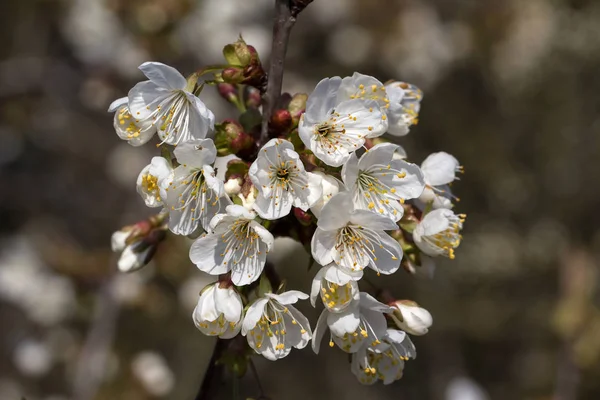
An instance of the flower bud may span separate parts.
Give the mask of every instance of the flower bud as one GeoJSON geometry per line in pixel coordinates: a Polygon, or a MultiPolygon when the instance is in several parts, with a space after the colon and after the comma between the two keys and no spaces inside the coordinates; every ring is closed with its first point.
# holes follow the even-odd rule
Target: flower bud
{"type": "Polygon", "coordinates": [[[299,222],[304,226],[310,226],[312,223],[312,219],[313,221],[312,215],[308,212],[304,211],[300,208],[294,207],[293,210],[294,215],[299,222]]]}
{"type": "Polygon", "coordinates": [[[244,70],[239,67],[228,67],[223,70],[222,74],[222,78],[225,83],[234,84],[242,83],[244,80],[244,70]]]}
{"type": "Polygon", "coordinates": [[[251,136],[245,133],[241,125],[237,122],[233,120],[225,120],[225,121],[215,126],[215,137],[214,142],[219,156],[223,156],[231,154],[236,154],[244,151],[251,150],[254,146],[254,141],[251,136]]]}
{"type": "Polygon", "coordinates": [[[305,112],[308,95],[304,93],[296,93],[292,98],[288,106],[288,111],[290,112],[292,119],[294,125],[297,125],[299,121],[301,115],[305,112]]]}
{"type": "Polygon", "coordinates": [[[252,63],[261,63],[256,50],[253,46],[247,45],[245,41],[240,37],[237,41],[232,44],[226,45],[223,50],[223,54],[227,62],[231,65],[244,67],[252,63]]]}
{"type": "Polygon", "coordinates": [[[246,176],[249,169],[248,163],[242,160],[238,159],[232,159],[227,164],[227,168],[225,176],[225,180],[227,181],[234,178],[240,178],[243,185],[244,177],[246,176]]]}
{"type": "Polygon", "coordinates": [[[111,238],[111,247],[113,252],[123,251],[127,245],[145,236],[149,233],[152,228],[151,222],[147,220],[143,220],[133,225],[126,226],[122,228],[118,231],[114,232],[111,238]]]}
{"type": "Polygon", "coordinates": [[[417,303],[409,300],[397,300],[388,304],[395,309],[391,314],[389,314],[399,329],[403,330],[408,333],[413,335],[420,336],[427,333],[432,324],[432,316],[426,309],[419,307],[417,303]]]}
{"type": "Polygon", "coordinates": [[[224,187],[224,189],[227,195],[231,197],[236,195],[240,193],[241,191],[243,181],[241,178],[237,177],[238,178],[231,178],[225,182],[224,187]]]}
{"type": "Polygon", "coordinates": [[[218,93],[226,100],[230,102],[233,102],[237,100],[237,89],[234,84],[226,83],[219,83],[217,86],[218,93]]]}
{"type": "Polygon", "coordinates": [[[254,211],[254,204],[256,200],[258,194],[258,190],[254,186],[248,176],[246,176],[242,185],[241,191],[238,195],[238,197],[241,201],[243,207],[250,211],[254,211]]]}
{"type": "Polygon", "coordinates": [[[157,250],[159,244],[163,241],[166,236],[165,228],[158,228],[149,232],[146,236],[139,240],[136,240],[124,248],[118,261],[118,267],[121,272],[132,272],[141,268],[149,263],[157,250]]]}
{"type": "Polygon", "coordinates": [[[271,115],[270,127],[274,132],[281,133],[286,132],[292,125],[292,117],[289,111],[284,109],[279,109],[274,111],[272,117],[271,115]]]}
{"type": "Polygon", "coordinates": [[[223,339],[228,339],[232,338],[238,334],[241,328],[243,313],[243,303],[241,297],[232,285],[223,281],[209,285],[202,290],[196,307],[193,312],[193,319],[197,328],[206,335],[211,336],[218,336],[223,339]]]}
{"type": "Polygon", "coordinates": [[[244,91],[244,100],[246,107],[251,108],[258,108],[261,104],[262,100],[261,95],[259,90],[251,86],[245,86],[244,91]]]}
{"type": "Polygon", "coordinates": [[[163,241],[166,236],[166,228],[163,224],[167,214],[161,213],[132,225],[123,227],[120,231],[114,232],[111,238],[111,247],[114,252],[121,252],[118,262],[119,269],[123,272],[130,272],[138,269],[146,265],[152,258],[159,244],[163,241]]]}

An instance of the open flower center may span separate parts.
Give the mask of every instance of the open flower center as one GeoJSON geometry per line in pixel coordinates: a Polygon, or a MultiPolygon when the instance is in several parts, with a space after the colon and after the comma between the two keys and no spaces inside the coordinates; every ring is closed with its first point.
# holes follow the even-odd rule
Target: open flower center
{"type": "Polygon", "coordinates": [[[150,174],[144,174],[142,177],[142,186],[143,190],[150,194],[154,195],[158,201],[161,201],[160,192],[158,184],[158,177],[150,174]]]}
{"type": "Polygon", "coordinates": [[[380,214],[389,213],[397,216],[398,200],[403,204],[404,200],[397,193],[396,188],[389,186],[380,179],[389,175],[395,175],[394,178],[401,179],[406,177],[406,172],[392,168],[390,164],[385,165],[375,165],[364,171],[359,171],[355,186],[355,199],[359,205],[366,209],[379,212],[380,214]],[[390,203],[395,201],[395,205],[390,203]]]}
{"type": "Polygon", "coordinates": [[[121,125],[121,128],[124,128],[127,135],[127,139],[131,139],[136,138],[140,136],[141,130],[136,124],[140,120],[134,121],[128,107],[125,106],[119,109],[118,114],[119,125],[121,125]]]}
{"type": "Polygon", "coordinates": [[[321,285],[321,298],[326,307],[331,310],[340,310],[346,307],[353,299],[352,295],[353,293],[351,281],[341,286],[322,278],[321,285]]]}
{"type": "Polygon", "coordinates": [[[353,225],[347,225],[339,230],[336,237],[336,248],[339,258],[337,261],[342,263],[353,271],[363,269],[370,264],[376,269],[376,262],[378,258],[375,253],[378,248],[383,250],[389,254],[393,260],[399,259],[383,245],[379,234],[372,230],[361,226],[353,225]]]}
{"type": "Polygon", "coordinates": [[[306,331],[304,326],[292,316],[288,308],[280,304],[276,301],[270,300],[266,305],[264,309],[263,314],[254,329],[249,332],[255,341],[257,349],[260,349],[263,345],[265,340],[272,342],[275,338],[275,350],[284,350],[286,346],[286,336],[288,333],[288,329],[297,330],[300,328],[300,333],[305,335],[306,331]],[[289,326],[291,323],[292,327],[289,326]]]}
{"type": "Polygon", "coordinates": [[[260,249],[260,238],[256,231],[250,227],[251,220],[243,219],[238,219],[232,224],[226,232],[222,234],[221,238],[225,245],[225,247],[220,256],[224,258],[223,264],[226,265],[231,262],[235,265],[239,264],[245,257],[252,259],[256,256],[261,254],[260,249]]]}
{"type": "Polygon", "coordinates": [[[462,225],[465,220],[466,215],[462,214],[456,215],[452,214],[446,217],[449,221],[449,224],[448,228],[435,234],[424,237],[424,240],[436,247],[442,249],[443,255],[451,259],[455,259],[454,249],[458,247],[460,244],[462,237],[459,232],[462,228],[462,225]]]}

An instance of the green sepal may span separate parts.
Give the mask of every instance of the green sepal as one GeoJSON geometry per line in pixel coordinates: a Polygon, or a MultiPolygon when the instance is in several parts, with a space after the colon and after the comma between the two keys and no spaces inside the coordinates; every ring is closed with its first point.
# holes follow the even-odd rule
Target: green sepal
{"type": "Polygon", "coordinates": [[[267,293],[272,293],[272,287],[271,283],[266,274],[263,273],[261,276],[258,289],[258,297],[263,297],[267,293]]]}
{"type": "Polygon", "coordinates": [[[261,125],[262,121],[262,115],[257,109],[251,108],[239,116],[239,122],[243,127],[245,132],[251,132],[257,127],[261,125]]]}

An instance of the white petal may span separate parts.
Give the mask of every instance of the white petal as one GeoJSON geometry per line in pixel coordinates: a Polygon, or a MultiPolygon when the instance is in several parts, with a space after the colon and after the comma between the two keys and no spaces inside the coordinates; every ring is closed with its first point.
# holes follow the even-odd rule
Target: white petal
{"type": "Polygon", "coordinates": [[[215,288],[214,296],[215,306],[218,312],[223,314],[227,320],[231,322],[237,322],[241,317],[243,305],[240,296],[233,288],[222,289],[217,286],[215,288]]]}
{"type": "Polygon", "coordinates": [[[347,192],[341,192],[332,197],[330,201],[324,206],[321,212],[321,216],[317,222],[318,227],[328,231],[339,229],[347,225],[350,220],[351,214],[353,208],[351,195],[347,192]]]}
{"type": "Polygon", "coordinates": [[[309,192],[306,197],[307,203],[304,205],[299,204],[294,206],[301,208],[306,211],[311,207],[321,200],[323,194],[323,190],[322,177],[316,173],[307,172],[308,182],[308,188],[309,192]]]}
{"type": "Polygon", "coordinates": [[[242,218],[252,220],[255,218],[255,214],[249,211],[244,207],[239,205],[234,204],[226,207],[226,211],[228,215],[237,218],[242,218]]]}
{"type": "Polygon", "coordinates": [[[173,154],[176,156],[178,162],[183,165],[187,165],[189,167],[195,167],[200,168],[206,165],[214,163],[216,156],[216,148],[213,141],[210,139],[198,139],[181,144],[176,147],[173,154]]]}
{"type": "Polygon", "coordinates": [[[333,260],[332,250],[334,249],[336,241],[337,231],[326,231],[320,228],[317,228],[312,238],[311,243],[311,250],[313,258],[321,265],[326,265],[332,262],[333,260]]]}
{"type": "Polygon", "coordinates": [[[156,110],[157,106],[167,99],[171,97],[172,93],[168,90],[158,86],[154,83],[150,81],[144,81],[136,84],[128,93],[128,106],[134,121],[143,120],[153,117],[153,110],[156,110]]]}
{"type": "Polygon", "coordinates": [[[352,116],[352,118],[340,118],[340,123],[344,123],[346,131],[346,135],[358,135],[371,138],[379,136],[386,132],[388,125],[386,116],[380,109],[376,101],[369,100],[345,100],[336,107],[336,112],[343,116],[352,116]]]}
{"type": "Polygon", "coordinates": [[[333,77],[331,78],[325,78],[319,82],[307,100],[306,107],[305,117],[309,122],[313,123],[321,121],[326,118],[329,111],[336,106],[336,98],[338,89],[341,83],[341,77],[333,77]]]}
{"type": "Polygon", "coordinates": [[[259,245],[259,249],[257,254],[253,255],[248,254],[241,258],[241,260],[237,263],[232,262],[231,269],[231,281],[237,286],[241,286],[249,284],[259,279],[266,262],[266,254],[267,252],[265,244],[261,242],[259,245]]]}
{"type": "Polygon", "coordinates": [[[365,292],[360,292],[360,306],[362,309],[366,309],[379,312],[388,313],[393,311],[393,308],[382,303],[378,301],[371,295],[365,292]]]}
{"type": "Polygon", "coordinates": [[[455,175],[456,171],[459,166],[459,163],[456,158],[449,154],[444,152],[430,154],[423,162],[421,168],[429,185],[435,186],[448,184],[455,180],[455,175]]]}
{"type": "Polygon", "coordinates": [[[250,223],[249,228],[253,229],[259,236],[262,242],[264,242],[267,247],[267,251],[271,251],[272,248],[274,244],[274,238],[272,234],[264,227],[258,223],[254,221],[250,223]]]}
{"type": "Polygon", "coordinates": [[[187,83],[185,78],[174,68],[159,62],[146,62],[139,66],[139,68],[150,80],[159,86],[173,90],[184,89],[187,83]]]}
{"type": "Polygon", "coordinates": [[[152,247],[148,247],[148,248],[140,252],[134,251],[134,245],[130,245],[125,247],[118,261],[118,267],[121,272],[132,272],[137,270],[145,266],[145,261],[148,254],[151,251],[152,247]]]}
{"type": "Polygon", "coordinates": [[[358,164],[358,168],[361,170],[366,170],[374,165],[383,165],[387,164],[392,160],[394,152],[398,149],[398,145],[391,143],[381,143],[374,146],[362,155],[358,164]]]}
{"type": "Polygon", "coordinates": [[[283,305],[295,304],[299,300],[304,300],[309,298],[308,295],[300,291],[295,290],[291,290],[280,294],[266,293],[266,296],[273,299],[277,301],[283,305]]]}
{"type": "Polygon", "coordinates": [[[358,281],[362,277],[363,273],[362,271],[358,271],[352,274],[346,272],[339,269],[335,263],[332,263],[327,266],[322,268],[320,271],[323,271],[324,277],[327,281],[334,283],[341,286],[345,285],[351,281],[358,281]]]}
{"type": "Polygon", "coordinates": [[[383,247],[375,246],[375,256],[378,260],[374,261],[375,264],[368,265],[373,269],[379,273],[386,275],[394,274],[399,269],[403,254],[402,248],[397,241],[386,233],[382,233],[380,236],[380,242],[383,247]]]}
{"type": "Polygon", "coordinates": [[[111,248],[113,252],[116,252],[121,251],[125,248],[127,244],[126,243],[127,238],[131,235],[131,231],[124,231],[120,230],[114,232],[111,237],[111,248]]]}
{"type": "Polygon", "coordinates": [[[316,300],[319,296],[320,298],[321,287],[321,283],[327,269],[327,267],[322,267],[317,273],[313,279],[312,282],[311,286],[310,301],[312,306],[315,307],[316,305],[316,300]]]}
{"type": "Polygon", "coordinates": [[[305,348],[312,336],[312,333],[309,321],[304,315],[293,306],[289,306],[289,315],[287,316],[292,318],[297,322],[294,325],[290,320],[290,324],[285,323],[287,327],[296,327],[291,329],[286,334],[285,340],[287,345],[288,344],[298,349],[305,348]]]}
{"type": "Polygon", "coordinates": [[[259,193],[253,206],[255,210],[261,218],[272,220],[282,218],[289,214],[294,200],[292,194],[287,191],[277,190],[279,191],[273,191],[270,197],[266,197],[263,193],[259,193]]]}
{"type": "Polygon", "coordinates": [[[351,306],[338,313],[329,313],[327,317],[327,323],[331,331],[334,335],[342,337],[346,334],[353,333],[358,329],[360,322],[360,317],[359,308],[351,306]]]}
{"type": "Polygon", "coordinates": [[[312,343],[312,348],[315,353],[318,354],[320,349],[320,344],[325,333],[327,325],[327,316],[329,313],[327,310],[323,310],[319,317],[314,329],[312,343]]]}
{"type": "Polygon", "coordinates": [[[189,252],[190,260],[202,271],[212,275],[218,275],[223,274],[229,271],[229,266],[223,264],[223,257],[219,253],[225,249],[223,243],[220,239],[220,236],[213,234],[209,234],[196,240],[192,245],[189,252]]]}
{"type": "Polygon", "coordinates": [[[379,231],[388,230],[394,230],[399,229],[397,225],[394,221],[387,217],[373,213],[369,211],[361,210],[355,210],[350,217],[350,221],[352,224],[362,226],[370,229],[379,231]]]}
{"type": "Polygon", "coordinates": [[[242,335],[246,336],[247,333],[254,328],[263,315],[264,309],[267,304],[269,300],[268,298],[259,298],[247,309],[242,326],[242,335]]]}
{"type": "Polygon", "coordinates": [[[108,112],[113,112],[117,111],[120,107],[128,104],[128,97],[123,97],[116,100],[111,103],[108,109],[108,112]]]}
{"type": "Polygon", "coordinates": [[[356,182],[358,176],[359,170],[359,161],[355,153],[352,153],[350,157],[347,162],[343,165],[341,173],[342,179],[346,187],[350,188],[353,187],[356,182]]]}

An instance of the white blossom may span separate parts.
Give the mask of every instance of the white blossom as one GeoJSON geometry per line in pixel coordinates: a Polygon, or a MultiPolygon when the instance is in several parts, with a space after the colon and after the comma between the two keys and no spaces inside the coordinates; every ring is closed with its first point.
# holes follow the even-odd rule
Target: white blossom
{"type": "MultiPolygon", "coordinates": [[[[357,99],[364,100],[371,100],[377,102],[383,113],[386,114],[389,107],[389,100],[386,92],[386,88],[381,81],[371,76],[355,72],[352,76],[343,78],[339,86],[336,99],[337,103],[340,103],[347,100],[357,99]]],[[[386,131],[380,133],[378,132],[370,134],[368,137],[374,137],[379,136],[386,131]]]]}
{"type": "Polygon", "coordinates": [[[216,149],[211,139],[200,139],[184,143],[176,147],[174,153],[180,165],[174,170],[173,180],[166,189],[167,193],[167,199],[166,204],[169,211],[169,228],[173,233],[181,235],[190,235],[201,227],[207,229],[212,218],[231,202],[225,193],[222,181],[215,176],[215,170],[210,166],[216,159],[216,149]]]}
{"type": "Polygon", "coordinates": [[[403,82],[393,82],[385,85],[386,90],[389,101],[389,106],[386,110],[389,122],[388,133],[395,136],[403,136],[409,133],[410,127],[418,123],[418,117],[420,109],[420,103],[423,97],[422,91],[414,85],[403,82]]]}
{"type": "Polygon", "coordinates": [[[337,102],[337,92],[341,82],[339,77],[322,79],[307,100],[306,111],[302,116],[299,125],[299,135],[305,146],[313,152],[316,157],[328,165],[336,167],[345,163],[353,152],[363,146],[366,138],[378,136],[384,133],[387,128],[387,119],[376,101],[355,99],[337,102]]]}
{"type": "Polygon", "coordinates": [[[419,199],[422,203],[431,203],[433,208],[452,208],[452,199],[459,199],[451,194],[449,184],[458,179],[456,175],[457,172],[463,172],[463,168],[455,157],[445,152],[431,153],[421,164],[421,169],[423,173],[426,185],[424,190],[419,199]]]}
{"type": "Polygon", "coordinates": [[[354,205],[356,209],[372,211],[396,221],[400,220],[404,211],[403,206],[404,200],[420,197],[424,187],[424,179],[423,174],[417,165],[401,160],[393,160],[394,154],[399,146],[389,143],[382,143],[374,146],[358,159],[356,154],[352,154],[342,170],[342,178],[346,187],[352,195],[354,205]]]}
{"type": "Polygon", "coordinates": [[[228,339],[232,338],[238,334],[241,328],[243,313],[243,305],[241,297],[234,287],[226,283],[217,282],[206,287],[200,294],[197,305],[193,312],[193,319],[196,326],[200,331],[209,336],[218,336],[223,339],[228,339]]]}
{"type": "Polygon", "coordinates": [[[322,194],[321,177],[306,171],[298,154],[294,150],[294,146],[289,141],[280,139],[272,139],[263,146],[249,170],[249,177],[259,193],[253,207],[261,217],[270,220],[284,217],[290,213],[292,205],[305,211],[320,199],[322,194]]]}
{"type": "Polygon", "coordinates": [[[149,80],[138,83],[130,91],[128,95],[130,112],[136,123],[143,121],[146,125],[149,121],[155,125],[159,137],[163,143],[175,145],[192,140],[205,138],[208,132],[214,129],[214,115],[197,96],[192,93],[185,78],[174,68],[158,62],[146,62],[139,67],[149,80]]]}
{"type": "Polygon", "coordinates": [[[211,220],[209,232],[195,241],[192,245],[190,251],[190,260],[202,271],[212,275],[218,275],[231,272],[231,280],[237,286],[246,285],[258,279],[262,273],[266,260],[267,253],[271,250],[274,242],[274,237],[268,230],[254,220],[256,215],[241,206],[231,205],[226,207],[226,214],[218,214],[211,220]]]}
{"type": "Polygon", "coordinates": [[[398,328],[412,335],[420,336],[427,333],[433,322],[432,316],[426,308],[419,307],[417,303],[406,300],[398,300],[389,305],[395,309],[390,315],[398,328]]]}
{"type": "Polygon", "coordinates": [[[416,244],[423,253],[430,256],[444,256],[454,260],[454,249],[459,247],[462,237],[459,233],[462,228],[465,216],[464,214],[455,215],[454,212],[448,209],[441,208],[432,211],[425,215],[422,220],[418,223],[413,232],[413,238],[416,244]]]}
{"type": "Polygon", "coordinates": [[[163,206],[168,194],[166,190],[173,178],[173,170],[169,162],[164,157],[153,157],[150,164],[141,171],[137,179],[137,191],[140,195],[148,207],[158,207],[163,206]]]}
{"type": "Polygon", "coordinates": [[[369,294],[364,292],[356,293],[356,294],[350,306],[338,312],[332,312],[325,308],[319,318],[315,327],[312,347],[314,352],[318,353],[320,348],[320,344],[325,333],[326,326],[330,331],[330,337],[329,344],[332,348],[336,343],[344,352],[353,353],[357,351],[366,344],[377,346],[381,344],[380,339],[386,335],[387,323],[384,314],[392,311],[392,308],[379,302],[369,294]]]}
{"type": "Polygon", "coordinates": [[[312,336],[310,325],[308,319],[292,305],[300,299],[308,299],[308,294],[293,290],[279,294],[267,293],[262,297],[256,300],[247,310],[242,327],[242,334],[246,337],[251,348],[269,360],[276,360],[287,356],[293,347],[301,349],[307,345],[312,336]]]}
{"type": "Polygon", "coordinates": [[[140,146],[148,142],[153,137],[156,132],[156,127],[151,120],[143,119],[133,118],[128,104],[129,100],[127,96],[116,100],[110,105],[108,111],[115,113],[113,125],[117,134],[122,140],[126,140],[131,146],[140,146]]]}
{"type": "Polygon", "coordinates": [[[340,270],[334,263],[321,268],[317,273],[313,279],[310,298],[313,308],[316,303],[316,299],[320,297],[323,303],[328,310],[332,312],[339,312],[349,306],[359,291],[358,285],[356,281],[361,275],[349,275],[340,270]]]}
{"type": "Polygon", "coordinates": [[[368,346],[364,346],[352,356],[351,370],[358,379],[360,383],[370,385],[380,380],[386,385],[390,384],[402,377],[405,361],[416,358],[416,350],[412,342],[406,333],[400,330],[388,329],[382,343],[376,347],[368,346]]]}
{"type": "Polygon", "coordinates": [[[321,211],[324,206],[328,203],[331,198],[344,188],[343,183],[337,179],[320,171],[316,171],[312,173],[321,177],[321,184],[322,188],[321,193],[321,198],[316,201],[310,208],[311,212],[318,218],[320,217],[321,211]]]}
{"type": "Polygon", "coordinates": [[[347,192],[340,192],[330,200],[323,209],[311,242],[312,257],[321,265],[327,265],[332,262],[345,272],[352,275],[359,273],[367,266],[382,274],[393,274],[399,267],[403,253],[400,244],[384,231],[397,229],[396,223],[389,218],[363,210],[354,210],[351,195],[347,192]]]}

